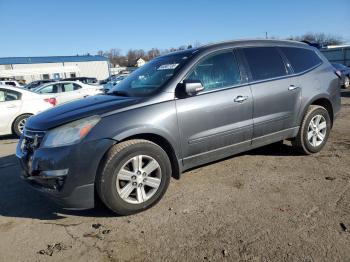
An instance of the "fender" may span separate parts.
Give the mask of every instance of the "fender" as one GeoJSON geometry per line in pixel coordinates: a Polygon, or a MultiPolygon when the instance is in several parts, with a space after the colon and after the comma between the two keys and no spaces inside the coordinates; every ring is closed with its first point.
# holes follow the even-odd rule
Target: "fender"
{"type": "Polygon", "coordinates": [[[140,135],[147,134],[159,136],[168,141],[168,142],[172,147],[174,150],[177,157],[180,155],[179,145],[178,144],[172,136],[165,130],[151,126],[137,126],[124,130],[115,135],[112,139],[119,141],[125,140],[126,138],[135,136],[140,135]]]}
{"type": "Polygon", "coordinates": [[[298,116],[298,122],[300,126],[301,124],[303,119],[310,105],[314,104],[314,102],[320,99],[325,99],[329,102],[332,107],[332,113],[331,117],[333,120],[334,116],[334,104],[333,104],[329,94],[325,93],[321,93],[316,95],[304,102],[302,100],[301,109],[298,116]]]}
{"type": "Polygon", "coordinates": [[[159,140],[154,142],[158,144],[164,149],[171,147],[171,152],[167,152],[170,156],[171,163],[173,167],[173,177],[179,180],[183,171],[183,166],[180,149],[180,145],[176,141],[167,131],[151,126],[143,126],[141,127],[137,126],[120,132],[113,137],[113,141],[114,140],[118,142],[127,139],[131,137],[145,137],[147,140],[147,136],[155,136],[162,139],[166,141],[167,145],[162,144],[159,140]]]}

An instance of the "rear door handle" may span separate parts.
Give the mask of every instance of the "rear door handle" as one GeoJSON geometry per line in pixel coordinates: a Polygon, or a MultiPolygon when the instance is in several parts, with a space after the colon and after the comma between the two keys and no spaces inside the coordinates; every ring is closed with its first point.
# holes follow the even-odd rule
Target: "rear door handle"
{"type": "Polygon", "coordinates": [[[289,91],[293,91],[294,90],[299,89],[299,86],[292,85],[291,84],[288,88],[289,91]]]}
{"type": "Polygon", "coordinates": [[[237,96],[234,100],[234,102],[241,103],[248,99],[248,96],[244,96],[241,95],[237,96]]]}

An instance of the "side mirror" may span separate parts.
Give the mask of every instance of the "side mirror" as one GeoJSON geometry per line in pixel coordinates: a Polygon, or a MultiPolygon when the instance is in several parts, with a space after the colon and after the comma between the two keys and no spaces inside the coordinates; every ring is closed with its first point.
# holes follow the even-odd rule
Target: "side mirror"
{"type": "Polygon", "coordinates": [[[204,88],[201,82],[202,81],[196,80],[184,80],[183,82],[184,90],[186,94],[192,96],[204,90],[204,88]]]}

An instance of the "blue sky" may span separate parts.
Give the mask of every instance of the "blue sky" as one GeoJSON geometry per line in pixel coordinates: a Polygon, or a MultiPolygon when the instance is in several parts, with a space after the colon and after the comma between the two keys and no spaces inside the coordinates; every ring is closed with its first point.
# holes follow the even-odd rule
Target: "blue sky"
{"type": "Polygon", "coordinates": [[[147,50],[153,47],[157,47],[162,49],[197,42],[203,43],[240,38],[263,38],[267,30],[269,36],[273,36],[281,38],[293,35],[300,35],[310,31],[317,32],[323,32],[342,36],[346,41],[350,43],[350,0],[320,0],[316,1],[288,0],[267,0],[263,1],[255,0],[243,0],[239,1],[221,0],[175,0],[169,1],[154,0],[140,1],[134,0],[114,1],[100,0],[96,1],[68,0],[0,0],[0,57],[19,56],[72,55],[87,53],[95,54],[99,50],[108,50],[112,48],[119,48],[124,52],[131,48],[142,48],[147,50]]]}

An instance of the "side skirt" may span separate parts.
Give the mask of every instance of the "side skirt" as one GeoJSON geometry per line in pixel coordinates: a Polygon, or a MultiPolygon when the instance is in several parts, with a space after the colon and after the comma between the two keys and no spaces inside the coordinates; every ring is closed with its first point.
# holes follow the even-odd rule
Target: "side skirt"
{"type": "Polygon", "coordinates": [[[257,148],[266,145],[286,139],[295,137],[298,133],[300,127],[295,127],[280,131],[267,135],[256,138],[252,140],[248,140],[243,142],[213,150],[205,152],[182,159],[182,170],[180,171],[185,171],[191,168],[205,164],[225,158],[234,155],[257,148]]]}

